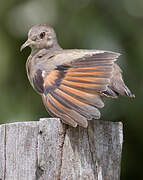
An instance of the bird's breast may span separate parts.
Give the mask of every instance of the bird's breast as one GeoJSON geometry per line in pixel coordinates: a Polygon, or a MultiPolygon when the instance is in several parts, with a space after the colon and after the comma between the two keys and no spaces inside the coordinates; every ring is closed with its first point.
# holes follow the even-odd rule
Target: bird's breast
{"type": "Polygon", "coordinates": [[[26,63],[26,69],[28,78],[32,86],[33,73],[31,72],[33,71],[33,67],[31,62],[31,58],[29,57],[26,63]]]}
{"type": "Polygon", "coordinates": [[[26,67],[27,75],[31,85],[38,93],[42,93],[43,92],[43,88],[41,87],[43,87],[43,83],[42,72],[40,69],[36,69],[36,64],[33,58],[31,57],[29,57],[26,63],[26,67]]]}

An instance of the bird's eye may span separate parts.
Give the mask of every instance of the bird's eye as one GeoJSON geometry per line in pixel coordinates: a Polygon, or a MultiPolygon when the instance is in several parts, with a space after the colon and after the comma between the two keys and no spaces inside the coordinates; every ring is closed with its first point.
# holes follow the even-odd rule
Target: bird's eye
{"type": "Polygon", "coordinates": [[[40,37],[42,40],[45,36],[45,32],[41,32],[43,33],[40,33],[40,37]]]}

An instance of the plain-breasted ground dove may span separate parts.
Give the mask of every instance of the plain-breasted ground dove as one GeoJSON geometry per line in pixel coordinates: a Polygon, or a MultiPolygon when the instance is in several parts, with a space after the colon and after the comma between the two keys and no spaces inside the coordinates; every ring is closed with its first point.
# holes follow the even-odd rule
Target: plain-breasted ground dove
{"type": "Polygon", "coordinates": [[[57,41],[55,32],[49,25],[43,24],[39,24],[31,28],[28,34],[28,40],[22,45],[21,50],[27,46],[30,46],[32,50],[30,55],[27,61],[26,66],[28,78],[30,82],[33,87],[42,97],[45,106],[48,112],[53,116],[59,117],[63,122],[72,126],[75,127],[79,125],[83,127],[88,127],[88,120],[100,118],[100,112],[97,108],[103,108],[104,104],[103,101],[103,97],[108,97],[115,98],[119,95],[125,96],[134,97],[134,96],[125,84],[122,78],[121,72],[122,72],[118,65],[114,63],[120,54],[109,51],[95,50],[83,50],[77,49],[65,50],[60,47],[57,41]]]}

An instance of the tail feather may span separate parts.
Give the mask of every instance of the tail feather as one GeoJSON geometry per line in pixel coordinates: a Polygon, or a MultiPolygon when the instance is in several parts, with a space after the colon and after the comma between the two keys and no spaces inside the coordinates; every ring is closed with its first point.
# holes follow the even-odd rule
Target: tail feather
{"type": "Polygon", "coordinates": [[[125,84],[122,77],[122,71],[118,65],[116,64],[114,64],[113,68],[112,77],[111,77],[109,86],[108,86],[106,91],[102,93],[105,95],[103,96],[111,97],[115,98],[116,97],[119,95],[123,96],[127,96],[132,98],[136,97],[135,96],[129,89],[125,84]]]}
{"type": "Polygon", "coordinates": [[[109,87],[107,87],[107,90],[102,92],[103,96],[108,97],[117,98],[119,94],[113,90],[109,87]]]}

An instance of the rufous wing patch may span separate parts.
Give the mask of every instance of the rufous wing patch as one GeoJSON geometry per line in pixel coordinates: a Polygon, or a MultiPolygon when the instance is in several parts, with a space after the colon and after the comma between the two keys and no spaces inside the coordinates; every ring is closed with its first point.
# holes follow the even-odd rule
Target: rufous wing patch
{"type": "Polygon", "coordinates": [[[83,58],[72,61],[69,65],[64,64],[59,66],[49,73],[48,72],[44,80],[44,103],[49,112],[62,119],[66,123],[71,125],[75,127],[78,125],[85,127],[88,125],[87,120],[94,119],[100,119],[100,111],[96,108],[103,108],[104,104],[100,96],[101,92],[106,90],[108,85],[110,82],[110,78],[112,73],[114,61],[117,56],[117,54],[112,53],[108,52],[104,53],[99,53],[92,56],[86,56],[83,58]]]}

